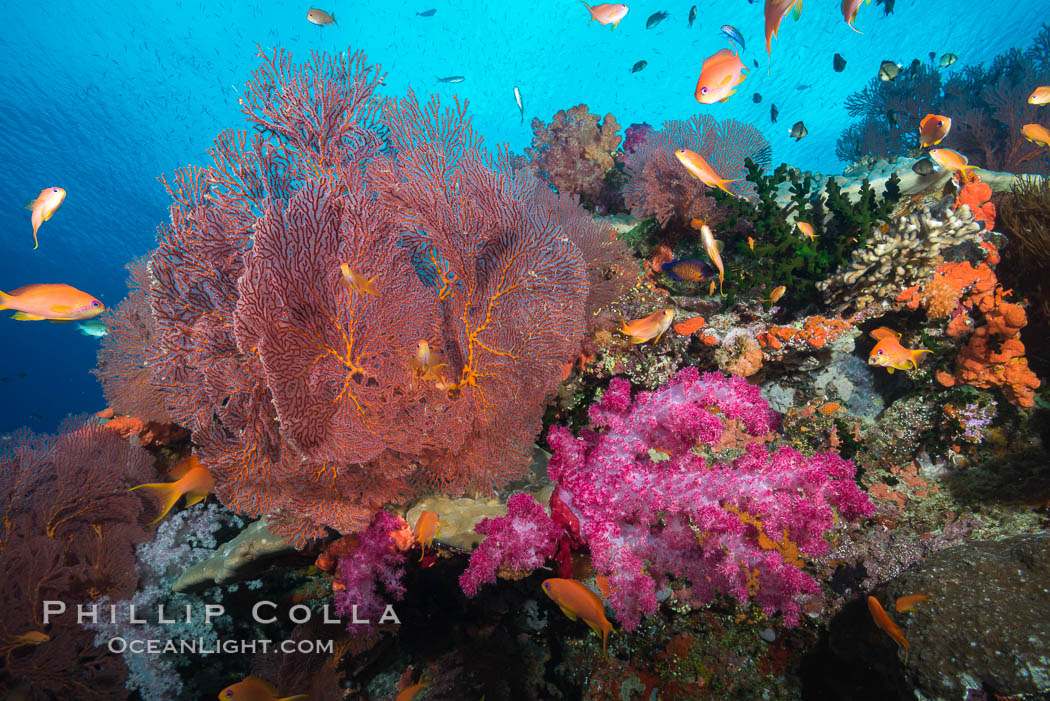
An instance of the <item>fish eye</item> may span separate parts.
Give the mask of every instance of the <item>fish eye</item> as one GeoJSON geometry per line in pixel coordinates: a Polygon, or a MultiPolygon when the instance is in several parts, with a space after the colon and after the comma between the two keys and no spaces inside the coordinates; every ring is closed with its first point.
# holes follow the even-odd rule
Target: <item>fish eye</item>
{"type": "Polygon", "coordinates": [[[100,306],[101,303],[97,300],[92,300],[91,305],[92,307],[96,307],[100,306]]]}
{"type": "Polygon", "coordinates": [[[52,188],[52,192],[56,193],[58,192],[58,188],[52,188]]]}
{"type": "Polygon", "coordinates": [[[702,86],[700,90],[701,94],[706,94],[707,92],[708,91],[706,86],[702,86]]]}
{"type": "Polygon", "coordinates": [[[880,348],[877,352],[878,355],[883,355],[884,353],[885,352],[881,349],[880,348]]]}

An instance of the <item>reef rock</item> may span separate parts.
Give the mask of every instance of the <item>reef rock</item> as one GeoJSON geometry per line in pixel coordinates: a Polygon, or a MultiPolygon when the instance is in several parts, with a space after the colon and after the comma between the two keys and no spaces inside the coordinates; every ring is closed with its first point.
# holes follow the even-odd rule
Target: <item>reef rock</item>
{"type": "Polygon", "coordinates": [[[972,542],[937,552],[906,570],[874,593],[911,644],[907,656],[891,639],[875,627],[863,601],[856,600],[832,621],[829,637],[830,648],[842,661],[851,660],[875,669],[900,699],[945,700],[966,699],[968,690],[984,690],[1003,697],[1024,694],[1044,694],[1050,691],[1050,597],[1046,591],[1050,576],[1050,532],[1016,536],[998,541],[972,542]],[[897,597],[920,593],[934,597],[900,614],[893,609],[897,597]]]}
{"type": "Polygon", "coordinates": [[[296,553],[296,548],[286,540],[271,531],[266,519],[262,518],[248,526],[230,541],[218,547],[209,558],[187,569],[171,586],[174,592],[186,592],[218,584],[225,584],[252,578],[264,569],[266,565],[279,556],[296,553]]]}

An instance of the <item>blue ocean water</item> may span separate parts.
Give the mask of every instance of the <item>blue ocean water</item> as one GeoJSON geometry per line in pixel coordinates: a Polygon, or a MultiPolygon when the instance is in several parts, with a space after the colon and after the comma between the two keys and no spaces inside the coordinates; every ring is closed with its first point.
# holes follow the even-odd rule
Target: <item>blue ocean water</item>
{"type": "MultiPolygon", "coordinates": [[[[0,3],[0,62],[2,66],[0,167],[0,290],[38,282],[66,282],[115,306],[125,294],[125,264],[151,249],[157,224],[166,218],[167,197],[156,177],[184,164],[207,162],[206,150],[220,129],[243,126],[236,101],[242,85],[257,63],[256,48],[285,47],[293,52],[362,50],[387,72],[386,94],[419,93],[468,99],[474,124],[490,146],[506,141],[518,152],[530,143],[532,116],[548,122],[555,111],[584,102],[599,114],[612,113],[622,125],[687,118],[702,112],[759,125],[773,146],[773,159],[828,174],[839,171],[834,142],[848,121],[843,100],[873,77],[884,59],[904,63],[951,51],[960,59],[949,71],[988,60],[1011,46],[1027,47],[1050,11],[1050,2],[986,3],[973,0],[898,0],[890,16],[875,4],[862,6],[856,22],[863,35],[848,30],[835,3],[807,3],[799,23],[786,19],[769,63],[764,50],[762,3],[739,0],[701,1],[693,28],[686,26],[690,3],[634,3],[617,31],[591,23],[582,4],[568,0],[543,0],[527,3],[475,3],[434,0],[419,3],[337,2],[321,5],[337,16],[337,26],[318,28],[305,20],[308,3],[163,1],[97,2],[56,1],[43,4],[22,1],[0,3]],[[718,32],[722,23],[736,25],[748,43],[742,57],[752,73],[728,103],[702,106],[692,98],[702,60],[729,43],[718,32]],[[33,252],[29,214],[21,205],[47,186],[63,186],[69,194],[60,211],[40,229],[40,248],[33,252]],[[797,143],[787,137],[791,125],[800,119],[809,127],[809,137],[797,143]],[[524,96],[525,120],[522,124],[512,91],[516,85],[524,96]],[[671,15],[648,31],[646,19],[659,10],[671,15]],[[835,52],[848,60],[841,74],[831,68],[835,52]],[[460,84],[438,83],[436,76],[465,75],[460,84]],[[781,116],[771,124],[769,108],[774,102],[781,116]],[[633,63],[645,59],[645,71],[631,73],[633,63]],[[415,13],[435,8],[430,18],[415,13]]],[[[2,320],[0,324],[0,433],[26,423],[38,430],[52,430],[66,413],[100,410],[104,399],[92,374],[98,340],[80,335],[74,325],[2,320]]]]}

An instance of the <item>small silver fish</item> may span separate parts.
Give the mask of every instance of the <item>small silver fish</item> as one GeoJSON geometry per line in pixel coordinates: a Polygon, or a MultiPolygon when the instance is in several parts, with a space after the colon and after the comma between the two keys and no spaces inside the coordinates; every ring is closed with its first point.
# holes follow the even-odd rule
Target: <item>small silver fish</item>
{"type": "Polygon", "coordinates": [[[901,67],[900,65],[888,60],[884,60],[880,65],[878,76],[883,82],[888,82],[894,80],[899,74],[901,67]]]}
{"type": "Polygon", "coordinates": [[[690,9],[688,16],[688,26],[691,28],[697,16],[697,6],[693,5],[690,9]]]}
{"type": "Polygon", "coordinates": [[[770,110],[770,116],[772,123],[776,123],[779,112],[778,111],[775,104],[772,104],[770,110]]]}
{"type": "Polygon", "coordinates": [[[78,324],[78,331],[82,334],[86,336],[99,338],[108,335],[108,330],[105,322],[97,319],[93,319],[78,324]]]}
{"type": "Polygon", "coordinates": [[[437,77],[436,80],[443,83],[460,83],[465,81],[465,76],[457,75],[452,76],[442,77],[437,77]]]}
{"type": "Polygon", "coordinates": [[[517,86],[514,86],[513,90],[515,101],[519,109],[521,116],[521,124],[524,120],[524,115],[523,102],[520,90],[517,86]]]}
{"type": "Polygon", "coordinates": [[[762,101],[762,97],[760,93],[756,92],[755,92],[753,96],[753,102],[757,104],[761,102],[762,101]]]}
{"type": "Polygon", "coordinates": [[[421,12],[416,13],[417,16],[426,17],[432,17],[436,13],[436,9],[429,9],[421,12]]]}
{"type": "Polygon", "coordinates": [[[739,44],[742,50],[746,49],[745,43],[743,37],[737,29],[731,25],[721,25],[721,33],[732,41],[739,44]]]}
{"type": "Polygon", "coordinates": [[[912,169],[917,175],[924,176],[928,176],[936,172],[936,167],[930,158],[923,158],[918,160],[913,164],[912,169]]]}
{"type": "Polygon", "coordinates": [[[797,142],[808,135],[808,130],[801,120],[794,124],[789,133],[790,138],[794,138],[797,142]]]}
{"type": "Polygon", "coordinates": [[[329,26],[337,23],[334,13],[329,13],[319,9],[312,8],[308,10],[307,19],[309,22],[318,26],[329,26]]]}
{"type": "Polygon", "coordinates": [[[835,72],[841,72],[845,69],[846,65],[846,60],[840,54],[836,53],[833,58],[833,67],[835,72]]]}
{"type": "Polygon", "coordinates": [[[647,61],[643,60],[640,60],[633,65],[631,73],[636,73],[644,69],[647,65],[647,61]]]}
{"type": "Polygon", "coordinates": [[[939,62],[939,65],[942,69],[948,67],[957,61],[958,57],[954,54],[950,53],[945,53],[947,54],[942,55],[939,62]]]}
{"type": "Polygon", "coordinates": [[[651,29],[659,24],[668,17],[668,13],[665,11],[660,11],[652,14],[646,21],[646,29],[651,29]]]}

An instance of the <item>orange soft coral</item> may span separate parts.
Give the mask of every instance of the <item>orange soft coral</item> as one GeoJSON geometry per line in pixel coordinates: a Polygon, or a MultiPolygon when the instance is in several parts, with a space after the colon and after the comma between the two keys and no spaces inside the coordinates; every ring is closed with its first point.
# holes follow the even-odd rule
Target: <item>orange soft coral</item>
{"type": "Polygon", "coordinates": [[[993,192],[990,186],[982,182],[979,177],[975,177],[962,186],[956,199],[954,209],[966,204],[973,214],[973,218],[978,221],[984,220],[987,230],[993,230],[995,221],[996,209],[994,204],[989,201],[993,192]]]}

